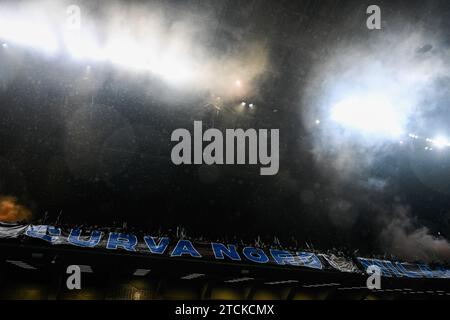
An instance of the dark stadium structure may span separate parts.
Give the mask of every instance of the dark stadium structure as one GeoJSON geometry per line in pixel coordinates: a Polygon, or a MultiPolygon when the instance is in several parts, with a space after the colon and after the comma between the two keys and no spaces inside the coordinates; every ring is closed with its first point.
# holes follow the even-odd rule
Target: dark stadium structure
{"type": "MultiPolygon", "coordinates": [[[[411,299],[448,299],[450,292],[450,272],[436,274],[429,278],[412,271],[406,271],[407,265],[397,266],[398,277],[391,273],[396,267],[390,265],[383,271],[392,275],[380,278],[380,289],[368,289],[364,265],[354,259],[355,266],[359,265],[361,269],[338,270],[323,258],[318,259],[320,255],[314,255],[321,268],[304,260],[304,264],[292,265],[293,260],[285,264],[260,264],[247,260],[232,261],[229,256],[218,259],[195,259],[185,251],[183,255],[173,256],[182,239],[176,246],[170,246],[171,255],[153,254],[138,251],[112,250],[97,248],[83,248],[66,244],[55,245],[43,244],[43,239],[20,238],[0,239],[0,272],[0,299],[52,299],[156,300],[162,299],[189,300],[306,300],[345,299],[370,300],[411,299]],[[69,266],[79,266],[81,273],[81,290],[70,290],[66,283],[69,273],[69,266]],[[400,269],[404,271],[403,275],[399,274],[400,269]]],[[[201,254],[205,256],[208,243],[194,243],[201,254]]],[[[270,249],[272,256],[279,251],[270,249]]]]}
{"type": "Polygon", "coordinates": [[[0,298],[5,299],[50,299],[151,300],[155,299],[206,300],[299,300],[351,299],[364,300],[423,299],[448,299],[450,294],[450,281],[435,279],[392,279],[382,278],[383,290],[367,290],[366,276],[327,271],[310,271],[306,269],[275,267],[262,267],[253,265],[222,262],[207,262],[178,259],[138,256],[127,253],[105,253],[80,249],[65,249],[40,246],[1,243],[2,253],[0,287],[0,298]],[[65,282],[67,278],[66,267],[75,264],[82,265],[82,290],[68,291],[65,282]]]}

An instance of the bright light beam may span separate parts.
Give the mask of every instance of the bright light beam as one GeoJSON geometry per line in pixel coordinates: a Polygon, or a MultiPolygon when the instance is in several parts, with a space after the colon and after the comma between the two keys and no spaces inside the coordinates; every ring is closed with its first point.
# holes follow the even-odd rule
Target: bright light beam
{"type": "Polygon", "coordinates": [[[4,41],[2,47],[6,48],[8,43],[30,48],[50,55],[54,55],[65,50],[74,60],[99,61],[108,62],[120,67],[136,72],[146,72],[155,74],[173,85],[180,85],[193,82],[198,69],[189,54],[189,46],[177,38],[169,39],[162,45],[156,45],[159,35],[155,33],[145,39],[136,38],[127,33],[112,33],[106,42],[100,44],[95,33],[88,29],[78,30],[66,30],[60,27],[61,35],[55,30],[55,26],[42,14],[34,13],[30,11],[20,11],[16,12],[0,8],[0,39],[4,41]]]}
{"type": "Polygon", "coordinates": [[[441,149],[445,148],[446,147],[450,147],[450,143],[449,140],[444,137],[440,136],[434,139],[431,139],[431,141],[436,148],[441,149]]]}
{"type": "Polygon", "coordinates": [[[376,135],[388,138],[398,138],[402,133],[402,116],[396,111],[395,107],[390,100],[386,97],[378,95],[354,95],[340,101],[333,106],[331,110],[331,118],[336,122],[345,128],[357,131],[362,134],[376,135]]]}
{"type": "Polygon", "coordinates": [[[25,17],[23,16],[17,15],[12,12],[5,11],[0,13],[0,38],[8,42],[29,47],[51,55],[56,54],[59,48],[57,37],[52,31],[45,19],[36,15],[30,14],[25,17]]]}

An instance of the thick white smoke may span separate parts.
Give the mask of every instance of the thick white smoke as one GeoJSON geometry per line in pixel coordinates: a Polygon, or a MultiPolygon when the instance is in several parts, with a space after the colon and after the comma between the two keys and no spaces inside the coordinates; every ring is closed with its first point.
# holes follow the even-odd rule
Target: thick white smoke
{"type": "Polygon", "coordinates": [[[172,86],[186,90],[210,91],[225,98],[239,97],[250,93],[255,89],[254,82],[267,68],[267,54],[263,43],[255,39],[237,42],[232,40],[240,37],[231,30],[228,39],[218,39],[226,43],[225,50],[220,51],[216,49],[219,24],[215,12],[206,6],[198,12],[188,8],[180,9],[176,3],[158,4],[133,4],[129,2],[110,1],[100,2],[82,2],[78,5],[79,11],[68,9],[72,3],[67,1],[48,1],[36,1],[8,2],[0,4],[0,40],[7,44],[31,49],[47,57],[66,55],[73,63],[98,64],[110,64],[126,74],[133,73],[157,77],[172,86]]]}
{"type": "MultiPolygon", "coordinates": [[[[363,43],[348,42],[335,45],[314,69],[313,78],[304,92],[303,104],[305,108],[302,116],[313,137],[313,154],[316,162],[326,175],[332,176],[335,182],[334,190],[353,190],[354,195],[338,193],[338,198],[330,208],[333,225],[348,224],[349,211],[353,222],[355,209],[353,204],[359,203],[364,199],[364,205],[375,204],[380,198],[377,194],[390,192],[395,194],[396,185],[387,172],[383,177],[373,175],[373,165],[393,153],[393,147],[407,139],[409,134],[415,130],[429,131],[431,136],[441,128],[426,126],[428,114],[439,109],[437,100],[442,100],[441,83],[447,77],[450,67],[447,50],[437,36],[417,32],[405,34],[383,31],[379,36],[363,43]]],[[[382,221],[383,226],[379,239],[385,249],[404,258],[432,260],[436,258],[449,260],[449,243],[444,239],[439,239],[431,235],[429,230],[414,223],[414,216],[408,212],[399,213],[394,210],[379,209],[374,221],[382,221]]],[[[385,203],[378,207],[386,208],[385,203]]]]}
{"type": "Polygon", "coordinates": [[[418,227],[418,223],[411,214],[409,208],[402,206],[397,206],[393,209],[392,216],[386,222],[386,227],[381,231],[380,238],[381,243],[386,250],[403,259],[412,259],[418,261],[450,261],[450,243],[445,239],[441,237],[431,235],[429,230],[426,226],[418,227]]]}

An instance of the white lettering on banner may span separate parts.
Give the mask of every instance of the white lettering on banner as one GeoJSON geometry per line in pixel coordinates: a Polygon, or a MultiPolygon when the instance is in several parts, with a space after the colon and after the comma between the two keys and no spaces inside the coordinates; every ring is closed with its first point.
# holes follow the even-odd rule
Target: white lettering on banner
{"type": "MultiPolygon", "coordinates": [[[[142,242],[134,234],[118,233],[110,233],[103,236],[103,232],[92,230],[89,235],[83,236],[83,242],[74,242],[73,236],[79,237],[84,232],[78,229],[70,230],[63,230],[57,227],[44,225],[10,225],[0,222],[0,239],[14,239],[25,237],[53,245],[74,245],[89,248],[108,248],[112,250],[127,250],[144,254],[155,254],[160,255],[165,254],[169,257],[176,259],[177,257],[208,258],[217,260],[240,261],[247,260],[247,262],[281,265],[318,269],[322,270],[327,269],[359,273],[373,272],[367,283],[369,288],[378,288],[382,277],[450,279],[450,269],[443,266],[433,268],[429,265],[424,263],[420,264],[405,263],[363,258],[359,257],[354,259],[347,257],[340,257],[330,261],[326,255],[318,255],[314,253],[282,251],[271,249],[267,252],[261,249],[251,247],[239,248],[235,245],[212,242],[208,250],[205,245],[197,251],[196,244],[186,240],[179,240],[172,243],[168,237],[159,238],[146,235],[142,242]],[[128,241],[117,241],[124,238],[128,241]],[[337,266],[333,262],[340,262],[337,266]],[[96,237],[95,242],[90,240],[96,237]],[[379,269],[369,268],[373,266],[379,269]]],[[[78,281],[76,277],[70,277],[67,283],[74,288],[78,288],[78,281]]],[[[78,274],[76,269],[72,268],[67,270],[71,275],[78,274]]]]}

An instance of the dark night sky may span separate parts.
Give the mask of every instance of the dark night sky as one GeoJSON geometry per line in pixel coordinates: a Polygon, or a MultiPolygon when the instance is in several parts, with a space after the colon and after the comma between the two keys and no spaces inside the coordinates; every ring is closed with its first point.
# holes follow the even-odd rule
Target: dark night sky
{"type": "MultiPolygon", "coordinates": [[[[16,196],[33,210],[36,219],[48,211],[53,220],[62,209],[64,222],[106,224],[127,221],[130,225],[146,228],[185,226],[193,233],[251,237],[260,235],[288,240],[292,236],[324,248],[339,245],[384,252],[377,235],[386,228],[385,214],[397,204],[407,208],[416,229],[427,226],[431,235],[450,236],[449,157],[432,158],[422,152],[422,146],[410,145],[406,148],[392,146],[362,174],[340,181],[331,167],[316,161],[314,153],[315,133],[305,122],[305,89],[312,83],[316,66],[329,62],[327,58],[338,43],[364,43],[380,37],[365,28],[367,1],[322,0],[306,1],[269,1],[253,0],[205,1],[154,1],[157,6],[177,8],[177,15],[196,14],[204,18],[215,17],[215,27],[208,32],[207,48],[215,54],[231,54],[248,41],[263,41],[270,67],[253,80],[253,92],[239,97],[257,104],[255,111],[237,114],[225,109],[214,122],[217,128],[280,128],[280,173],[272,177],[259,177],[259,166],[174,166],[170,160],[172,130],[179,128],[192,128],[194,120],[203,120],[205,128],[210,127],[213,114],[204,107],[210,93],[206,90],[179,91],[153,77],[121,73],[111,65],[91,63],[90,73],[86,76],[86,64],[72,62],[63,54],[52,59],[19,47],[0,51],[0,194],[16,196]],[[389,186],[380,191],[365,188],[364,181],[389,181],[389,186]]],[[[449,1],[376,1],[382,7],[384,28],[412,30],[416,27],[441,36],[441,44],[447,48],[450,5],[449,1]]],[[[89,4],[90,15],[102,14],[101,1],[89,4]]],[[[443,125],[450,129],[444,117],[443,125]]],[[[314,95],[325,95],[319,90],[314,95]]]]}

